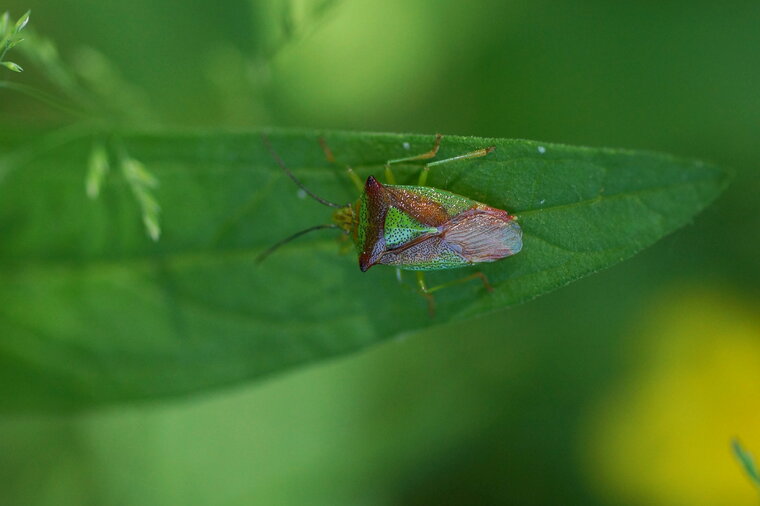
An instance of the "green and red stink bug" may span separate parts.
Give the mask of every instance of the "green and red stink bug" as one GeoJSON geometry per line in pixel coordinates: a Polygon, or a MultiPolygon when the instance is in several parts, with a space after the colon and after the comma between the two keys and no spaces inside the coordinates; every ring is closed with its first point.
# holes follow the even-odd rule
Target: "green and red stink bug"
{"type": "MultiPolygon", "coordinates": [[[[307,194],[324,205],[335,208],[332,224],[315,226],[297,233],[275,244],[258,257],[260,262],[281,245],[308,232],[326,228],[338,228],[353,240],[359,256],[359,268],[364,272],[376,264],[388,265],[404,270],[416,271],[419,291],[427,299],[430,313],[434,312],[434,301],[432,293],[445,287],[479,277],[488,291],[492,290],[485,275],[479,271],[460,279],[428,288],[424,278],[424,271],[451,269],[471,266],[475,264],[495,261],[518,253],[522,247],[522,232],[514,216],[505,211],[447,191],[425,185],[430,168],[455,161],[485,156],[496,148],[488,147],[454,157],[429,163],[423,166],[417,185],[397,185],[391,168],[392,164],[435,158],[440,145],[441,135],[437,135],[432,149],[420,155],[390,160],[385,164],[385,174],[389,184],[382,184],[372,175],[363,183],[351,168],[347,167],[348,173],[360,192],[359,200],[342,206],[328,201],[314,194],[299,181],[272,148],[266,136],[264,142],[277,163],[294,182],[307,194]]],[[[335,157],[321,138],[320,143],[329,161],[335,162],[335,157]]]]}

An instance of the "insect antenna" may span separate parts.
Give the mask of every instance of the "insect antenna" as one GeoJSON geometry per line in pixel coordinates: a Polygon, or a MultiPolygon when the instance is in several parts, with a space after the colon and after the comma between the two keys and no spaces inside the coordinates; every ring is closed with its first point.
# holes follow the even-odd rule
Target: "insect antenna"
{"type": "Polygon", "coordinates": [[[256,257],[255,262],[257,264],[262,262],[270,255],[280,247],[289,242],[301,236],[313,231],[323,229],[339,229],[340,227],[335,224],[324,224],[307,228],[281,240],[270,247],[256,257]]]}
{"type": "Polygon", "coordinates": [[[285,172],[296,185],[303,190],[306,194],[323,205],[335,208],[342,208],[346,206],[328,201],[318,196],[311,191],[298,179],[295,176],[285,164],[283,160],[278,155],[274,150],[267,135],[262,135],[262,139],[269,152],[276,162],[285,172]]]}

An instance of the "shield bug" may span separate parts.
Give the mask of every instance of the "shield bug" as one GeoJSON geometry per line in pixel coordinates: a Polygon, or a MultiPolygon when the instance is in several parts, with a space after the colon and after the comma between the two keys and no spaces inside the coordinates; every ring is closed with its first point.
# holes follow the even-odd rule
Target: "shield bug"
{"type": "MultiPolygon", "coordinates": [[[[426,186],[429,170],[433,167],[456,161],[486,156],[494,150],[493,146],[480,149],[457,156],[428,163],[422,167],[417,185],[397,185],[391,168],[394,164],[435,158],[440,146],[441,137],[439,133],[431,150],[419,155],[390,160],[385,165],[386,184],[381,183],[372,175],[363,182],[351,168],[347,167],[348,174],[360,192],[359,198],[354,202],[342,205],[328,201],[314,194],[299,181],[273,149],[266,136],[264,142],[277,164],[305,193],[322,204],[336,209],[333,214],[333,223],[315,226],[299,232],[277,243],[259,255],[257,261],[261,261],[282,245],[304,234],[318,229],[333,228],[340,230],[353,240],[357,250],[359,267],[363,272],[375,265],[390,265],[398,269],[416,271],[418,290],[427,300],[430,313],[434,312],[433,292],[464,281],[480,278],[487,290],[491,292],[491,287],[485,275],[479,271],[459,279],[435,286],[429,287],[425,281],[424,271],[460,268],[486,262],[492,262],[518,253],[522,247],[522,233],[516,217],[505,211],[448,191],[426,186]]],[[[335,158],[324,140],[319,139],[328,161],[335,162],[335,158]]]]}

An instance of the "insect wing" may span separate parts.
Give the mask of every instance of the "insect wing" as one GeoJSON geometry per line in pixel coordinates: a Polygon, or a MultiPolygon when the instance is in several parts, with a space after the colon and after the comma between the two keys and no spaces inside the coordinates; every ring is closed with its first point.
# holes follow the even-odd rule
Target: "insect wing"
{"type": "Polygon", "coordinates": [[[522,231],[514,217],[509,215],[506,211],[485,206],[482,206],[459,214],[442,227],[441,234],[444,240],[460,255],[470,263],[490,262],[516,254],[522,249],[522,231]]]}

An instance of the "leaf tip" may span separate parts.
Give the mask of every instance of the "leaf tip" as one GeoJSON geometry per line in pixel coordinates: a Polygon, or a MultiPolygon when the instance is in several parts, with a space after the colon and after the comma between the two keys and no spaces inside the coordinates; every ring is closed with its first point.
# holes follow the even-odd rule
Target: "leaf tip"
{"type": "Polygon", "coordinates": [[[25,14],[21,16],[17,22],[14,29],[14,33],[19,33],[28,23],[30,18],[31,10],[28,10],[25,14]]]}

